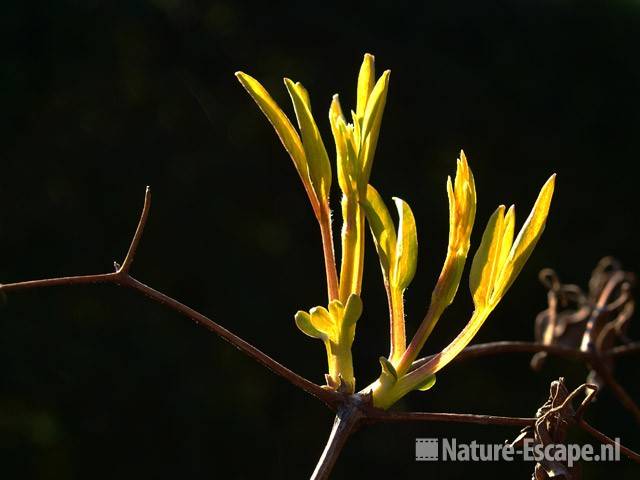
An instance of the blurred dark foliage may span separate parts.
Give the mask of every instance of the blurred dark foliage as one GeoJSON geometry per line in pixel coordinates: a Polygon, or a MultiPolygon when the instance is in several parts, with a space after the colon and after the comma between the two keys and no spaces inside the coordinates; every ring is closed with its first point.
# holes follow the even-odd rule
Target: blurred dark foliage
{"type": "MultiPolygon", "coordinates": [[[[418,274],[406,298],[409,330],[418,326],[444,255],[447,238],[446,175],[454,173],[457,151],[464,147],[476,176],[479,199],[475,246],[490,212],[500,203],[516,203],[519,222],[524,219],[542,182],[555,170],[559,181],[547,231],[521,277],[475,340],[533,339],[534,318],[547,302],[536,272],[550,265],[568,282],[586,284],[593,264],[604,255],[616,255],[628,271],[640,271],[636,232],[639,215],[636,141],[640,124],[639,79],[640,4],[635,1],[515,1],[314,3],[66,0],[1,3],[0,28],[4,36],[1,72],[0,282],[68,274],[104,272],[123,256],[136,223],[146,184],[153,186],[155,205],[133,271],[140,279],[205,312],[301,374],[321,382],[325,359],[321,346],[295,330],[293,313],[326,300],[318,230],[294,169],[270,127],[232,75],[239,68],[256,76],[291,113],[281,77],[287,75],[306,84],[328,148],[332,149],[326,113],[332,93],[340,92],[344,106],[354,105],[355,78],[363,52],[375,53],[379,69],[392,68],[390,93],[372,179],[385,198],[400,195],[414,207],[421,245],[418,274]]],[[[306,478],[318,458],[332,422],[330,411],[202,329],[131,292],[107,286],[52,289],[11,294],[0,310],[0,475],[3,479],[254,478],[306,478]]],[[[527,354],[455,364],[440,374],[436,389],[407,397],[397,408],[528,416],[546,399],[549,382],[562,374],[572,386],[584,381],[585,368],[565,360],[550,359],[539,374],[529,371],[527,354]]],[[[414,437],[444,437],[500,443],[516,433],[505,427],[423,424],[373,426],[353,436],[336,468],[335,478],[377,478],[396,477],[468,478],[468,471],[505,478],[529,478],[533,464],[491,464],[415,463],[414,437]]],[[[386,302],[371,244],[365,274],[364,310],[355,344],[356,375],[362,387],[378,375],[378,356],[388,351],[386,302]]],[[[586,415],[593,424],[637,449],[640,443],[637,426],[606,390],[586,415]]],[[[472,308],[465,278],[455,305],[447,312],[426,348],[431,353],[451,339],[466,321],[472,308]]],[[[637,477],[637,466],[626,463],[586,465],[583,478],[637,477]]],[[[640,398],[635,358],[619,361],[617,376],[635,398],[640,398]]],[[[640,338],[637,325],[628,334],[640,338]]]]}

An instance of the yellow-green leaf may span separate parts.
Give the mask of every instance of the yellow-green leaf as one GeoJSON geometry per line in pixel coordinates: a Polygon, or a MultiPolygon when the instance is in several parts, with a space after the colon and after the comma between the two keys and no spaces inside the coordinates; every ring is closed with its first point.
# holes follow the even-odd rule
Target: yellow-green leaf
{"type": "Polygon", "coordinates": [[[396,249],[396,256],[392,282],[395,287],[401,290],[406,289],[412,280],[415,274],[417,262],[418,248],[417,234],[414,216],[408,204],[401,199],[393,197],[398,212],[399,218],[396,249]]]}
{"type": "Polygon", "coordinates": [[[357,156],[355,152],[352,137],[352,132],[345,122],[337,95],[334,95],[329,114],[329,118],[336,147],[337,167],[337,175],[340,188],[345,195],[350,195],[355,191],[357,184],[357,174],[355,166],[357,160],[357,156]]]}
{"type": "Polygon", "coordinates": [[[370,95],[369,100],[367,103],[363,121],[362,136],[363,139],[367,137],[375,127],[379,125],[386,102],[388,88],[389,82],[390,70],[386,70],[376,83],[370,95]]]}
{"type": "Polygon", "coordinates": [[[314,189],[319,199],[323,201],[328,197],[331,184],[331,168],[326,150],[311,111],[308,93],[300,83],[295,83],[290,80],[285,78],[285,84],[293,102],[298,124],[301,132],[302,140],[310,174],[314,189]]]}
{"type": "Polygon", "coordinates": [[[328,310],[323,307],[315,307],[310,310],[310,322],[313,327],[319,331],[326,333],[328,337],[333,338],[334,334],[335,326],[332,317],[329,313],[328,310]]]}
{"type": "Polygon", "coordinates": [[[313,338],[321,339],[325,340],[326,336],[325,334],[313,326],[310,315],[306,312],[302,311],[298,311],[295,315],[295,322],[298,328],[305,334],[313,338]]]}
{"type": "Polygon", "coordinates": [[[305,153],[300,137],[287,117],[263,86],[254,78],[242,72],[236,72],[236,76],[242,85],[247,91],[262,111],[274,128],[283,145],[291,157],[298,172],[304,182],[308,182],[308,176],[305,153]]]}
{"type": "Polygon", "coordinates": [[[426,391],[430,389],[435,385],[436,381],[436,376],[434,375],[428,375],[425,380],[416,387],[416,390],[422,391],[426,391]]]}
{"type": "Polygon", "coordinates": [[[353,132],[352,136],[354,143],[356,147],[356,153],[360,156],[361,135],[361,131],[362,127],[361,122],[358,118],[357,113],[352,110],[351,112],[353,132]]]}
{"type": "Polygon", "coordinates": [[[472,294],[476,307],[486,304],[490,298],[494,284],[493,281],[495,271],[500,269],[500,250],[503,242],[504,220],[504,205],[500,205],[490,218],[484,231],[480,245],[477,250],[472,262],[469,281],[472,294]]]}
{"type": "Polygon", "coordinates": [[[359,296],[355,294],[350,294],[343,311],[343,316],[341,320],[340,333],[340,343],[346,348],[351,348],[355,337],[356,324],[362,313],[363,305],[359,296]]]}
{"type": "Polygon", "coordinates": [[[544,230],[554,190],[556,176],[554,173],[543,186],[529,216],[525,222],[514,242],[498,281],[500,285],[499,297],[503,296],[513,283],[531,254],[542,234],[544,230]]]}
{"type": "Polygon", "coordinates": [[[395,368],[391,362],[385,357],[381,356],[379,360],[382,370],[381,379],[382,381],[394,383],[398,380],[398,376],[395,368]]]}
{"type": "Polygon", "coordinates": [[[385,106],[389,82],[390,71],[386,70],[377,82],[372,91],[368,101],[364,115],[363,124],[360,134],[360,148],[359,153],[360,157],[361,179],[362,183],[361,188],[369,181],[373,160],[377,144],[381,124],[385,106]]]}
{"type": "Polygon", "coordinates": [[[348,299],[345,306],[344,313],[343,326],[349,326],[354,325],[360,317],[362,313],[363,309],[363,304],[361,298],[355,294],[351,294],[348,299]]]}
{"type": "Polygon", "coordinates": [[[358,76],[357,91],[357,103],[356,112],[360,120],[364,115],[368,99],[374,87],[375,79],[375,71],[374,56],[370,54],[365,54],[358,76]]]}
{"type": "Polygon", "coordinates": [[[395,260],[395,256],[396,234],[394,225],[388,210],[377,190],[373,186],[368,185],[366,193],[366,198],[362,203],[374,240],[384,275],[389,281],[393,261],[395,260]]]}

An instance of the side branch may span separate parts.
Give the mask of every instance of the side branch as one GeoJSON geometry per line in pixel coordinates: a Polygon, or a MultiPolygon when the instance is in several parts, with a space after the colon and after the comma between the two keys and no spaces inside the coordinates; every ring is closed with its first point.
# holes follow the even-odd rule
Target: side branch
{"type": "Polygon", "coordinates": [[[147,186],[143,209],[137,227],[122,265],[115,264],[117,271],[108,273],[44,279],[6,284],[0,284],[0,291],[8,292],[56,286],[88,284],[115,284],[133,289],[183,315],[216,334],[253,359],[302,390],[320,399],[330,408],[335,411],[342,400],[342,395],[325,389],[290,370],[260,350],[199,312],[164,294],[146,285],[129,275],[129,271],[133,261],[148,218],[151,202],[151,190],[147,186]]]}
{"type": "Polygon", "coordinates": [[[577,424],[586,432],[598,440],[602,443],[617,446],[623,454],[636,463],[640,463],[640,455],[634,451],[617,442],[598,430],[582,419],[578,419],[577,424]]]}
{"type": "Polygon", "coordinates": [[[521,417],[512,417],[488,415],[449,413],[421,412],[391,412],[378,409],[372,409],[367,412],[367,421],[372,423],[383,422],[408,422],[419,421],[434,422],[457,423],[465,423],[487,425],[495,425],[516,426],[521,427],[533,425],[536,420],[535,418],[521,417]]]}
{"type": "MultiPolygon", "coordinates": [[[[486,356],[497,355],[505,353],[531,353],[546,352],[550,354],[570,359],[585,360],[592,360],[593,353],[583,351],[573,348],[556,345],[547,345],[534,342],[512,341],[499,341],[472,345],[467,347],[459,353],[454,362],[486,356]]],[[[600,354],[603,357],[615,357],[637,353],[640,353],[640,342],[635,342],[626,345],[615,347],[600,354]]],[[[429,356],[416,360],[411,367],[411,371],[428,362],[433,356],[429,356]]]]}

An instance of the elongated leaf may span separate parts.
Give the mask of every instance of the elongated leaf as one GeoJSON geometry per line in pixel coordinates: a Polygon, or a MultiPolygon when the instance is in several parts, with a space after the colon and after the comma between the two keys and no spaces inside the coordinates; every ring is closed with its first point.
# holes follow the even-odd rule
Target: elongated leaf
{"type": "Polygon", "coordinates": [[[386,70],[377,82],[368,100],[364,116],[362,129],[360,136],[359,162],[361,170],[361,189],[368,183],[370,176],[381,124],[385,106],[389,82],[390,71],[386,70]]]}
{"type": "Polygon", "coordinates": [[[457,168],[455,181],[456,183],[456,196],[458,200],[458,205],[461,209],[463,213],[460,219],[461,239],[461,248],[465,248],[468,253],[470,236],[475,221],[476,207],[477,202],[474,176],[468,164],[464,151],[461,150],[457,168]]]}
{"type": "Polygon", "coordinates": [[[311,111],[308,93],[300,83],[295,83],[290,80],[285,78],[285,84],[293,102],[301,134],[311,179],[315,190],[319,200],[326,200],[329,194],[331,183],[331,168],[326,150],[311,111]]]}
{"type": "Polygon", "coordinates": [[[373,186],[368,185],[366,193],[366,199],[361,202],[365,212],[374,240],[384,275],[389,281],[392,266],[391,262],[395,260],[395,256],[396,234],[394,225],[388,210],[377,190],[373,186]]]}
{"type": "Polygon", "coordinates": [[[502,297],[510,287],[515,280],[534,249],[544,230],[554,190],[556,176],[554,173],[543,186],[529,216],[525,222],[514,242],[498,281],[500,285],[499,296],[502,297]]]}
{"type": "Polygon", "coordinates": [[[336,158],[338,182],[341,190],[345,194],[350,191],[350,181],[349,177],[351,172],[347,148],[347,133],[345,121],[339,101],[338,95],[334,95],[329,112],[329,118],[336,149],[336,158]]]}
{"type": "Polygon", "coordinates": [[[363,118],[368,100],[374,87],[375,81],[375,69],[374,56],[370,54],[365,54],[358,76],[357,91],[357,105],[356,110],[357,116],[361,119],[363,118]]]}
{"type": "Polygon", "coordinates": [[[288,118],[269,94],[265,88],[254,78],[242,72],[236,72],[236,76],[242,85],[247,91],[262,111],[274,128],[283,145],[291,157],[299,174],[304,181],[308,182],[308,175],[306,163],[306,158],[301,139],[288,118]]]}
{"type": "Polygon", "coordinates": [[[491,292],[490,302],[495,303],[501,299],[496,296],[496,290],[499,290],[499,286],[498,282],[503,269],[504,269],[513,243],[515,228],[515,206],[511,204],[504,218],[501,246],[499,246],[499,250],[496,254],[496,265],[492,272],[490,283],[492,286],[493,292],[491,292]]]}
{"type": "Polygon", "coordinates": [[[503,240],[504,222],[504,205],[500,205],[490,218],[484,231],[480,245],[473,259],[471,268],[469,281],[474,303],[478,307],[484,305],[488,302],[490,296],[493,288],[493,283],[492,279],[495,270],[500,269],[499,260],[500,249],[503,240]]]}
{"type": "Polygon", "coordinates": [[[379,126],[383,111],[386,104],[386,100],[389,82],[390,70],[386,70],[376,83],[372,91],[366,106],[364,117],[362,132],[362,138],[366,138],[376,126],[379,126]]]}
{"type": "MultiPolygon", "coordinates": [[[[356,153],[360,156],[361,141],[362,135],[361,137],[362,127],[361,122],[358,118],[356,112],[352,110],[351,114],[353,129],[353,137],[354,143],[356,147],[356,153]]],[[[360,169],[361,167],[360,162],[358,164],[360,169]]]]}
{"type": "Polygon", "coordinates": [[[393,199],[396,205],[398,211],[399,219],[396,249],[396,254],[393,283],[395,287],[401,290],[406,289],[414,277],[416,270],[418,251],[418,245],[417,234],[414,216],[408,204],[401,199],[394,197],[393,199]]]}

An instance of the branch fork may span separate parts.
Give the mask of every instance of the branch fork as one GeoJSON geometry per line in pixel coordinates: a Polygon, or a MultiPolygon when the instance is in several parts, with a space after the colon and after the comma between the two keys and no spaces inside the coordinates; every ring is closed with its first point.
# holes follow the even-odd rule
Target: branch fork
{"type": "MultiPolygon", "coordinates": [[[[42,279],[0,285],[0,292],[6,292],[65,285],[94,284],[112,284],[132,289],[190,319],[199,325],[221,337],[254,360],[297,387],[321,400],[328,408],[336,413],[334,424],[325,449],[311,478],[315,480],[327,479],[348,437],[363,425],[381,422],[393,422],[416,421],[465,423],[486,425],[531,426],[536,423],[536,418],[449,413],[423,412],[391,412],[374,407],[371,395],[360,393],[350,394],[321,387],[284,366],[248,342],[229,331],[210,318],[173,298],[139,281],[130,274],[131,268],[145,228],[151,207],[151,189],[146,187],[144,203],[136,229],[125,257],[121,264],[114,262],[115,271],[106,273],[42,279]]],[[[498,342],[491,344],[469,346],[459,354],[456,360],[506,352],[545,352],[584,360],[591,359],[592,353],[559,346],[520,342],[498,342]]],[[[576,423],[582,428],[603,443],[616,444],[613,440],[597,430],[582,419],[582,411],[595,393],[594,388],[578,411],[581,415],[576,415],[576,423]]],[[[599,353],[606,358],[640,352],[640,344],[629,344],[599,353]]],[[[621,452],[634,461],[640,463],[640,454],[620,445],[621,452]]],[[[428,357],[412,363],[411,371],[430,361],[428,357]]],[[[578,390],[572,393],[568,401],[576,395],[578,390]]]]}

